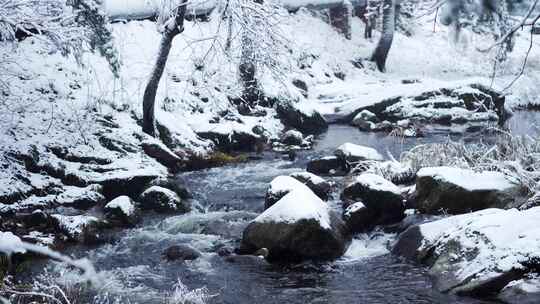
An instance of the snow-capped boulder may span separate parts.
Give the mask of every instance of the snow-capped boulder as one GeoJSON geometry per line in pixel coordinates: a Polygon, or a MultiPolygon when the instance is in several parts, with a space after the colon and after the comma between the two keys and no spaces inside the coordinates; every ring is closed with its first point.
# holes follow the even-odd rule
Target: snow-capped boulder
{"type": "Polygon", "coordinates": [[[416,188],[416,193],[415,195],[417,207],[421,212],[434,214],[441,213],[459,214],[489,208],[510,208],[515,206],[520,195],[521,190],[520,186],[512,182],[502,173],[493,171],[475,172],[471,170],[447,167],[431,167],[422,169],[417,173],[416,188]]]}
{"type": "Polygon", "coordinates": [[[346,224],[347,228],[350,233],[358,233],[363,232],[372,228],[375,223],[376,215],[374,211],[368,208],[361,202],[357,202],[350,205],[344,210],[343,218],[346,224]]]}
{"type": "Polygon", "coordinates": [[[305,185],[309,188],[318,196],[323,200],[327,200],[334,184],[314,174],[307,172],[296,172],[289,175],[289,176],[299,181],[305,185]]]}
{"type": "Polygon", "coordinates": [[[397,222],[403,219],[405,209],[400,189],[391,182],[378,175],[369,173],[365,173],[358,176],[350,183],[346,187],[343,191],[341,197],[346,202],[355,202],[359,201],[363,202],[366,207],[374,213],[375,221],[378,224],[389,224],[397,222]]]}
{"type": "Polygon", "coordinates": [[[104,210],[105,215],[107,220],[113,224],[117,224],[121,226],[133,226],[140,221],[139,213],[136,208],[134,202],[127,196],[120,196],[111,201],[105,205],[104,210]]]}
{"type": "Polygon", "coordinates": [[[346,228],[343,222],[336,214],[331,211],[329,206],[318,197],[308,188],[302,185],[285,196],[279,201],[252,221],[244,231],[240,251],[250,254],[262,248],[268,249],[268,259],[273,260],[334,259],[342,255],[348,246],[349,240],[346,234],[346,228]]]}
{"type": "Polygon", "coordinates": [[[156,179],[161,177],[161,175],[150,169],[135,169],[137,170],[123,171],[115,171],[103,173],[95,181],[103,186],[103,193],[106,198],[111,199],[123,195],[127,195],[131,197],[137,197],[145,188],[147,184],[156,179]]]}
{"type": "Polygon", "coordinates": [[[199,251],[192,247],[188,245],[182,244],[178,245],[174,245],[168,248],[164,251],[163,255],[167,260],[171,261],[182,260],[180,261],[190,260],[194,260],[200,257],[202,255],[199,251]]]}
{"type": "Polygon", "coordinates": [[[435,277],[435,285],[439,290],[464,295],[483,296],[496,294],[511,282],[525,277],[527,273],[536,272],[540,264],[540,231],[537,226],[540,219],[540,206],[525,211],[493,209],[487,209],[471,213],[450,217],[436,221],[411,227],[401,234],[393,249],[394,253],[428,264],[430,274],[435,277]]]}
{"type": "Polygon", "coordinates": [[[283,144],[297,146],[301,145],[303,142],[303,137],[302,133],[296,130],[288,130],[282,135],[280,140],[283,144]]]}
{"type": "Polygon", "coordinates": [[[81,215],[73,215],[73,216],[57,214],[53,214],[51,217],[56,227],[56,229],[64,235],[68,241],[84,243],[85,244],[94,244],[102,241],[101,231],[107,226],[105,222],[93,216],[81,215]]]}
{"type": "Polygon", "coordinates": [[[343,175],[347,172],[345,164],[343,163],[341,159],[335,156],[326,156],[318,159],[314,159],[308,162],[306,170],[311,173],[322,175],[343,175]]]}
{"type": "Polygon", "coordinates": [[[58,204],[65,206],[77,208],[82,209],[88,209],[97,205],[105,202],[105,198],[102,194],[102,186],[95,184],[83,188],[72,186],[65,186],[64,191],[56,196],[55,201],[58,204]]]}
{"type": "Polygon", "coordinates": [[[158,186],[152,186],[143,192],[140,196],[141,207],[144,209],[157,211],[158,212],[179,212],[184,213],[190,211],[190,206],[188,202],[180,198],[176,193],[171,190],[158,186]]]}
{"type": "Polygon", "coordinates": [[[364,110],[360,112],[351,120],[351,125],[358,127],[359,129],[364,131],[368,131],[372,130],[375,126],[375,124],[379,122],[379,120],[375,114],[367,110],[364,110]]]}
{"type": "Polygon", "coordinates": [[[174,178],[164,177],[156,179],[149,183],[149,186],[158,186],[169,189],[173,191],[182,199],[191,199],[192,195],[188,189],[186,181],[182,177],[176,176],[174,178]]]}
{"type": "Polygon", "coordinates": [[[270,185],[267,190],[265,198],[265,203],[264,208],[265,210],[269,208],[290,192],[296,189],[306,187],[305,185],[296,179],[288,176],[278,176],[271,181],[270,185]]]}
{"type": "Polygon", "coordinates": [[[288,101],[290,102],[278,102],[276,105],[277,114],[284,125],[294,128],[305,134],[319,134],[327,130],[328,124],[321,114],[306,103],[295,103],[288,101]]]}
{"type": "Polygon", "coordinates": [[[337,157],[347,162],[355,162],[369,160],[382,161],[384,158],[378,151],[372,148],[364,146],[354,144],[350,143],[345,143],[338,147],[334,153],[337,157]]]}

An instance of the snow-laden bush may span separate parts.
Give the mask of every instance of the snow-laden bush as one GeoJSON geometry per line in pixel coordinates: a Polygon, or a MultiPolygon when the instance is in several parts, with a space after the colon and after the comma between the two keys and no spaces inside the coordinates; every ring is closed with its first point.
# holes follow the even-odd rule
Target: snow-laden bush
{"type": "Polygon", "coordinates": [[[50,43],[50,51],[58,51],[64,55],[72,54],[79,62],[83,53],[87,50],[97,51],[108,60],[110,67],[114,74],[118,75],[120,64],[113,42],[112,34],[109,27],[107,14],[101,9],[101,1],[96,0],[0,0],[0,42],[17,41],[29,36],[35,36],[50,43]]]}
{"type": "Polygon", "coordinates": [[[501,172],[518,182],[532,193],[540,190],[540,138],[527,136],[514,136],[501,130],[494,141],[475,143],[467,143],[448,140],[446,142],[421,145],[417,146],[402,154],[400,162],[410,165],[416,171],[424,167],[449,166],[479,171],[488,170],[501,172]]]}

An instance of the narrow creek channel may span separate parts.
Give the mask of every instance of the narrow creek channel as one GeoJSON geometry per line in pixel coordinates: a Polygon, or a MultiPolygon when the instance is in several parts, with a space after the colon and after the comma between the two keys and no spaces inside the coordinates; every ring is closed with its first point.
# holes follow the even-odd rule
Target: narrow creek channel
{"type": "MultiPolygon", "coordinates": [[[[147,216],[140,227],[121,232],[113,243],[94,248],[78,247],[68,249],[68,253],[78,257],[87,256],[100,272],[103,285],[98,297],[88,299],[88,303],[184,303],[166,301],[177,279],[190,289],[206,287],[211,297],[209,303],[251,304],[256,303],[449,303],[490,303],[489,301],[455,297],[437,292],[432,286],[429,276],[424,268],[389,254],[388,246],[395,238],[394,234],[379,232],[356,235],[345,256],[336,261],[322,264],[307,263],[293,266],[270,265],[257,258],[246,257],[230,261],[216,254],[216,248],[224,245],[235,246],[241,237],[243,227],[263,210],[265,192],[269,182],[276,176],[304,170],[309,159],[319,156],[331,154],[336,147],[346,141],[374,147],[383,153],[388,152],[395,156],[417,144],[445,141],[449,136],[447,131],[431,129],[426,137],[421,139],[398,139],[379,134],[363,133],[351,127],[333,124],[328,131],[321,136],[312,150],[299,152],[296,160],[291,161],[276,153],[265,153],[260,159],[240,164],[181,174],[177,180],[186,184],[194,196],[193,201],[196,211],[187,214],[168,217],[158,216],[147,216]],[[162,259],[162,252],[171,245],[188,244],[202,252],[202,257],[190,262],[168,262],[162,259]]],[[[58,280],[73,283],[82,280],[76,273],[57,264],[50,263],[46,274],[58,280]]],[[[531,134],[532,130],[519,125],[520,115],[510,121],[511,131],[520,134],[531,134]]],[[[478,136],[470,135],[451,135],[455,139],[478,141],[478,136]]],[[[334,193],[334,197],[329,203],[338,206],[340,193],[334,193]]]]}

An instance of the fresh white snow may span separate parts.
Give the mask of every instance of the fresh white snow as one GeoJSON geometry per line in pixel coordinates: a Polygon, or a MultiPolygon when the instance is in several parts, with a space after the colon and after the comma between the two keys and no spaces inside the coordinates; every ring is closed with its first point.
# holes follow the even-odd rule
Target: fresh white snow
{"type": "Polygon", "coordinates": [[[349,143],[344,143],[336,149],[335,154],[337,156],[343,157],[346,159],[350,158],[360,160],[375,160],[380,161],[385,158],[376,150],[370,147],[363,146],[355,144],[349,143]]]}
{"type": "Polygon", "coordinates": [[[481,190],[503,190],[516,187],[516,184],[512,182],[509,178],[502,173],[493,171],[476,172],[472,170],[449,167],[429,167],[420,169],[416,176],[421,177],[431,177],[437,180],[454,184],[470,191],[481,190]]]}
{"type": "Polygon", "coordinates": [[[306,186],[295,178],[288,176],[278,176],[272,180],[268,189],[268,193],[275,194],[283,193],[287,193],[299,188],[305,188],[306,186]]]}
{"type": "Polygon", "coordinates": [[[433,222],[420,225],[420,230],[425,239],[421,248],[425,250],[428,246],[442,247],[448,241],[456,241],[461,245],[463,253],[474,251],[478,254],[469,261],[465,260],[458,263],[459,267],[457,274],[462,280],[473,275],[478,279],[485,279],[513,268],[522,268],[521,263],[540,256],[540,229],[538,225],[540,218],[540,206],[523,211],[519,211],[515,209],[508,210],[494,209],[487,209],[468,214],[453,216],[433,222]]]}
{"type": "Polygon", "coordinates": [[[300,183],[301,187],[296,188],[290,192],[264,212],[254,219],[255,222],[294,223],[304,219],[313,219],[317,221],[323,229],[330,229],[331,227],[330,223],[329,206],[318,197],[307,187],[300,183]]]}
{"type": "Polygon", "coordinates": [[[362,185],[372,190],[379,191],[391,192],[395,194],[400,195],[401,191],[399,187],[387,180],[382,176],[370,173],[365,173],[356,177],[349,185],[350,186],[357,183],[362,185]]]}
{"type": "Polygon", "coordinates": [[[10,255],[14,253],[24,253],[27,251],[26,250],[22,241],[19,237],[15,236],[12,232],[4,232],[0,231],[0,252],[1,252],[7,255],[10,255]]]}
{"type": "Polygon", "coordinates": [[[119,209],[124,215],[129,216],[133,214],[135,210],[135,207],[133,201],[127,196],[121,196],[114,199],[108,203],[107,204],[104,208],[107,209],[119,209]]]}

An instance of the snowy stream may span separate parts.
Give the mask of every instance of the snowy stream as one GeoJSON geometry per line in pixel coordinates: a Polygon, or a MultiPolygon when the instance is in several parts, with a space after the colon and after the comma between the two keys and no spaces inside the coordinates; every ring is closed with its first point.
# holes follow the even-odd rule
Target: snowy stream
{"type": "MultiPolygon", "coordinates": [[[[444,141],[449,136],[447,130],[432,129],[424,139],[396,139],[379,134],[363,133],[349,126],[332,125],[319,139],[313,150],[300,152],[295,161],[290,161],[278,154],[267,153],[259,159],[246,163],[188,173],[177,176],[188,186],[194,197],[193,203],[197,210],[188,214],[173,216],[147,216],[139,228],[122,231],[114,242],[94,248],[78,247],[68,249],[68,253],[80,257],[87,256],[100,272],[102,285],[98,291],[83,292],[83,303],[227,303],[233,304],[280,303],[490,303],[473,299],[456,297],[440,293],[433,289],[425,268],[396,257],[389,253],[388,246],[395,238],[394,234],[379,232],[356,235],[347,253],[337,261],[316,265],[309,263],[291,266],[270,265],[256,257],[242,257],[231,261],[217,255],[214,250],[221,245],[236,246],[244,225],[263,210],[265,191],[270,181],[276,176],[304,170],[309,159],[319,156],[331,154],[336,147],[346,141],[374,147],[382,153],[390,152],[397,158],[402,151],[420,143],[444,141]],[[167,262],[162,257],[163,251],[170,246],[183,243],[191,245],[203,253],[199,259],[187,262],[167,262]],[[200,302],[202,293],[210,297],[200,302]],[[178,280],[183,283],[176,285],[176,293],[172,293],[178,280]],[[198,292],[189,291],[206,287],[198,292]]],[[[58,264],[50,263],[46,275],[69,285],[82,279],[77,273],[58,264]]],[[[512,132],[520,134],[532,134],[533,130],[520,124],[523,113],[515,116],[509,123],[512,132]]],[[[452,136],[477,142],[478,134],[452,136]]],[[[331,204],[338,204],[339,193],[335,193],[331,204]]],[[[540,120],[538,113],[532,119],[540,120]]]]}

